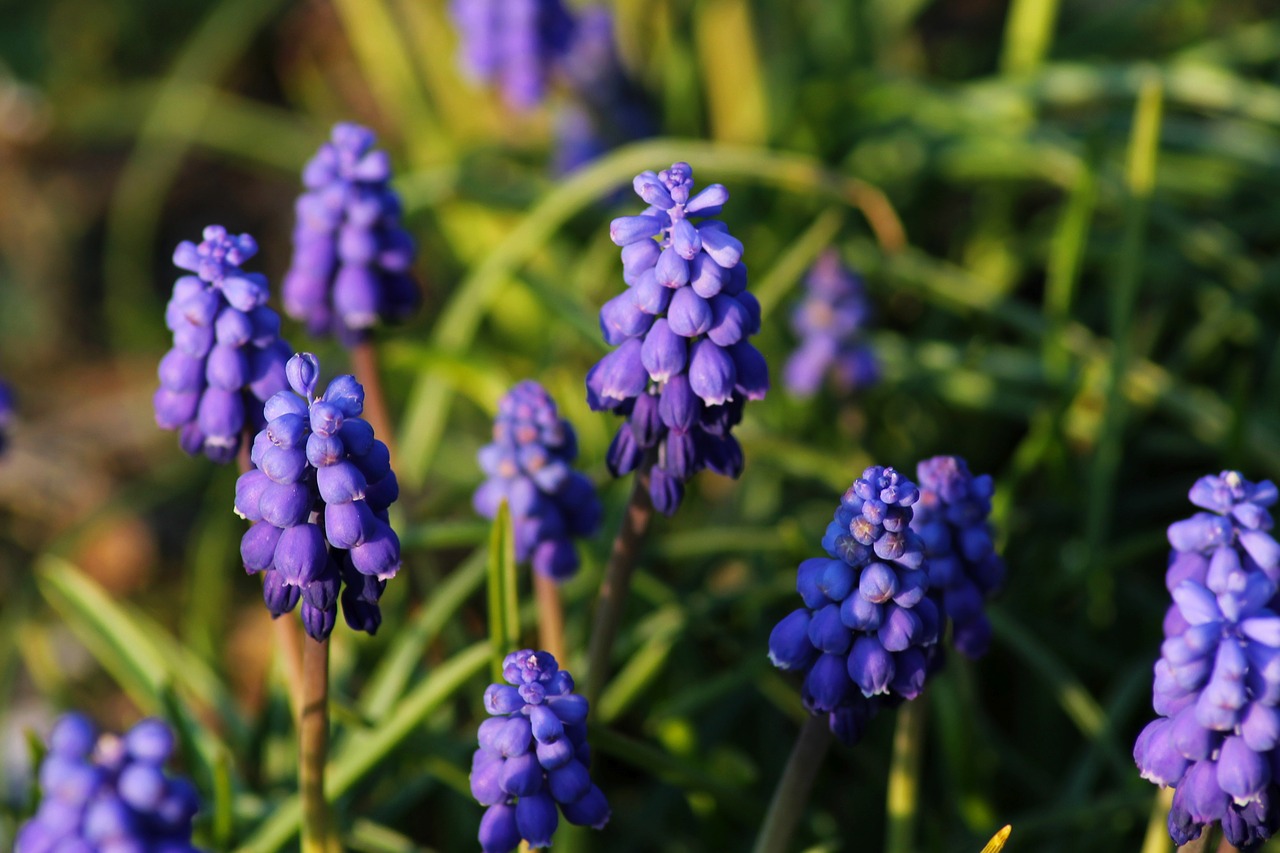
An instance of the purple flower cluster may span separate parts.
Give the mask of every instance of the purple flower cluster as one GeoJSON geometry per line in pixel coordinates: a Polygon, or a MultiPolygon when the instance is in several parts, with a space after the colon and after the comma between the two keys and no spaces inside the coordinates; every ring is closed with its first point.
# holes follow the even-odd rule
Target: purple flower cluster
{"type": "Polygon", "coordinates": [[[157,719],[143,719],[121,738],[106,733],[100,737],[91,721],[78,714],[66,714],[56,722],[48,741],[48,750],[38,770],[42,799],[34,816],[19,829],[14,848],[17,853],[118,853],[199,853],[191,842],[193,817],[200,807],[196,791],[187,780],[165,774],[164,767],[174,748],[174,737],[166,725],[157,719]]]}
{"type": "Polygon", "coordinates": [[[801,344],[784,365],[784,383],[791,393],[800,397],[813,396],[819,389],[829,371],[840,390],[847,393],[874,383],[878,377],[879,368],[873,352],[858,341],[859,332],[869,316],[870,307],[864,293],[861,279],[843,265],[836,250],[830,248],[816,261],[807,278],[807,294],[792,314],[791,325],[801,344]]]}
{"type": "Polygon", "coordinates": [[[993,482],[989,475],[972,476],[963,458],[952,456],[939,456],[918,463],[917,474],[921,495],[910,526],[921,538],[924,544],[931,595],[953,625],[952,642],[962,654],[972,659],[982,656],[990,646],[991,627],[984,610],[984,600],[1004,581],[1005,563],[995,551],[989,520],[993,482]]]}
{"type": "Polygon", "coordinates": [[[264,413],[268,425],[255,436],[251,457],[255,468],[240,477],[236,485],[235,511],[253,524],[242,538],[241,553],[246,572],[264,572],[263,593],[268,608],[276,618],[300,604],[306,632],[317,641],[327,638],[335,625],[339,598],[349,627],[374,634],[382,620],[378,602],[388,580],[400,567],[400,542],[389,524],[388,507],[399,495],[386,444],[375,438],[371,425],[359,417],[363,410],[364,388],[350,375],[336,377],[318,397],[319,361],[309,353],[292,357],[286,367],[290,388],[268,399],[264,413]]]}
{"type": "Polygon", "coordinates": [[[4,454],[8,441],[8,430],[12,422],[15,411],[15,404],[14,397],[11,387],[4,381],[0,379],[0,454],[4,454]]]}
{"type": "Polygon", "coordinates": [[[478,452],[479,464],[488,478],[476,491],[472,500],[477,513],[489,519],[496,517],[500,503],[506,499],[513,515],[517,561],[530,561],[535,571],[559,581],[576,574],[580,559],[570,537],[590,536],[598,528],[603,511],[594,486],[586,476],[570,468],[577,455],[576,435],[571,424],[559,416],[554,400],[537,382],[525,379],[502,398],[493,429],[493,441],[478,452]]]}
{"type": "Polygon", "coordinates": [[[575,20],[561,0],[451,0],[449,7],[451,16],[460,33],[462,44],[461,55],[463,67],[479,84],[497,86],[509,108],[522,110],[532,108],[543,100],[557,64],[569,48],[575,32],[575,20]]]}
{"type": "Polygon", "coordinates": [[[411,272],[416,250],[413,240],[400,224],[401,208],[399,197],[389,185],[391,166],[385,151],[372,149],[377,139],[371,130],[352,123],[338,123],[332,129],[331,138],[307,164],[302,175],[306,191],[297,199],[292,261],[283,283],[283,302],[288,316],[305,323],[313,336],[335,332],[346,344],[356,343],[379,322],[404,318],[417,307],[420,296],[411,272]]]}
{"type": "Polygon", "coordinates": [[[245,425],[258,430],[262,402],[286,386],[284,367],[292,349],[279,338],[280,318],[267,304],[269,293],[264,275],[244,272],[239,266],[257,253],[257,244],[248,234],[231,235],[221,225],[205,227],[201,244],[183,241],[174,252],[174,265],[194,273],[178,278],[166,310],[166,324],[173,333],[174,346],[162,359],[158,369],[160,386],[153,398],[156,423],[163,429],[177,429],[182,448],[192,455],[202,452],[213,461],[224,463],[236,457],[245,425]]]}
{"type": "Polygon", "coordinates": [[[611,239],[622,248],[623,276],[628,289],[602,306],[599,322],[606,342],[616,347],[588,372],[588,402],[593,410],[609,409],[625,417],[608,452],[609,469],[618,477],[651,462],[650,494],[657,510],[672,515],[683,499],[684,483],[703,467],[736,479],[743,467],[743,453],[731,431],[741,418],[744,401],[763,399],[769,387],[768,369],[762,354],[746,340],[760,327],[760,304],[746,289],[748,272],[741,261],[742,245],[719,220],[705,219],[695,225],[689,217],[716,216],[728,198],[727,189],[716,183],[694,195],[692,169],[684,162],[658,173],[643,172],[634,179],[635,192],[650,205],[641,215],[617,218],[610,224],[611,239]]]}
{"type": "Polygon", "coordinates": [[[494,683],[485,690],[484,705],[491,717],[479,726],[479,747],[473,755],[470,783],[473,796],[487,808],[480,822],[479,840],[484,853],[506,853],[525,840],[534,849],[549,847],[558,823],[557,807],[571,823],[600,829],[608,822],[611,812],[602,791],[589,779],[590,749],[586,742],[587,700],[574,692],[574,682],[549,653],[527,649],[508,654],[503,663],[504,684],[494,683]]]}
{"type": "Polygon", "coordinates": [[[913,507],[921,497],[917,486],[892,468],[868,467],[843,497],[821,543],[830,558],[812,558],[800,563],[796,584],[804,605],[784,618],[774,627],[769,640],[769,659],[778,668],[804,672],[803,702],[812,713],[828,713],[831,731],[848,744],[857,740],[883,697],[894,701],[914,699],[922,690],[941,624],[941,614],[928,594],[929,578],[922,539],[911,529],[913,507]]]}
{"type": "Polygon", "coordinates": [[[1160,785],[1176,787],[1168,823],[1171,836],[1179,846],[1199,836],[1206,827],[1218,820],[1229,842],[1242,850],[1254,849],[1280,828],[1277,782],[1280,778],[1280,673],[1280,546],[1269,532],[1274,524],[1268,508],[1277,501],[1277,487],[1269,481],[1252,484],[1235,470],[1199,479],[1189,492],[1191,502],[1207,511],[1170,525],[1167,536],[1172,549],[1165,581],[1174,601],[1164,620],[1165,639],[1154,672],[1153,705],[1158,717],[1139,734],[1133,754],[1143,777],[1160,785]]]}

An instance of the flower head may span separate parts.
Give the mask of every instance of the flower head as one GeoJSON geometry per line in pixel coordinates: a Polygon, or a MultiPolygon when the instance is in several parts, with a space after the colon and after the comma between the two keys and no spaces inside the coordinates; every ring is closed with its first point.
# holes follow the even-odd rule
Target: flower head
{"type": "Polygon", "coordinates": [[[870,313],[860,278],[842,264],[837,252],[833,249],[824,253],[813,266],[807,279],[807,294],[792,315],[792,329],[800,340],[800,346],[787,361],[783,372],[784,384],[791,393],[800,397],[811,396],[818,391],[825,376],[830,373],[839,388],[846,393],[873,383],[878,377],[879,369],[874,353],[859,342],[859,333],[870,313]]]}
{"type": "Polygon", "coordinates": [[[15,853],[48,853],[66,850],[157,850],[199,853],[191,843],[192,821],[200,806],[196,791],[186,779],[166,774],[164,767],[174,748],[174,735],[164,723],[155,719],[143,719],[121,738],[111,734],[99,735],[93,724],[81,714],[67,714],[57,720],[47,742],[48,749],[38,771],[42,797],[35,815],[20,827],[15,843],[15,853]]]}
{"type": "Polygon", "coordinates": [[[484,707],[491,716],[479,727],[479,747],[473,756],[470,780],[473,796],[487,808],[480,824],[479,839],[484,853],[506,853],[525,839],[532,848],[548,847],[559,821],[557,811],[573,824],[602,828],[610,818],[608,802],[589,777],[590,749],[586,742],[587,700],[574,692],[574,682],[549,653],[525,649],[508,655],[502,664],[505,684],[493,683],[485,690],[484,707]]]}
{"type": "Polygon", "coordinates": [[[702,218],[718,214],[729,197],[724,187],[715,183],[695,194],[691,167],[679,162],[666,171],[640,173],[632,183],[637,194],[650,205],[641,215],[616,218],[609,227],[612,240],[622,248],[623,278],[630,288],[604,305],[599,315],[604,340],[617,348],[595,365],[587,375],[588,402],[593,410],[609,409],[628,419],[620,427],[607,456],[610,470],[618,477],[638,468],[648,454],[651,464],[650,494],[657,510],[672,515],[681,502],[685,482],[703,467],[736,478],[744,465],[742,451],[730,430],[739,422],[745,401],[762,399],[770,386],[765,358],[747,340],[760,329],[760,305],[746,289],[746,267],[741,261],[742,245],[719,220],[702,218]]]}
{"type": "Polygon", "coordinates": [[[561,0],[451,0],[449,10],[461,38],[461,63],[468,74],[478,83],[497,87],[509,107],[519,110],[531,109],[543,100],[556,65],[569,48],[575,29],[575,21],[561,0]]]}
{"type": "Polygon", "coordinates": [[[381,620],[378,602],[387,581],[400,567],[400,543],[389,522],[388,507],[399,495],[386,444],[375,438],[371,425],[361,418],[365,392],[352,376],[338,376],[317,396],[318,362],[310,353],[292,357],[286,369],[291,389],[275,394],[265,405],[266,427],[255,436],[251,457],[255,468],[240,477],[236,485],[235,512],[253,523],[241,540],[241,553],[246,572],[265,572],[263,587],[265,601],[274,617],[290,611],[300,603],[306,633],[319,641],[327,637],[335,625],[339,599],[349,627],[374,634],[381,620]]]}
{"type": "Polygon", "coordinates": [[[401,207],[399,198],[389,184],[392,167],[385,151],[373,149],[377,139],[371,130],[352,123],[339,123],[302,173],[306,191],[297,199],[293,258],[283,284],[284,309],[292,318],[304,322],[313,336],[334,332],[346,343],[355,343],[381,322],[404,318],[416,308],[420,297],[411,272],[416,250],[413,240],[400,225],[401,207]]]}
{"type": "Polygon", "coordinates": [[[517,385],[501,399],[493,433],[494,441],[479,451],[479,464],[488,478],[476,491],[472,501],[478,513],[487,518],[495,517],[502,499],[507,501],[513,515],[517,561],[530,561],[535,571],[561,581],[575,574],[580,560],[571,538],[592,535],[599,525],[602,510],[593,484],[586,476],[570,468],[578,453],[573,425],[559,416],[554,400],[538,383],[527,379],[517,385]]]}
{"type": "Polygon", "coordinates": [[[185,240],[174,250],[174,264],[193,273],[178,278],[166,310],[166,324],[173,331],[174,347],[162,358],[158,370],[160,385],[153,398],[155,419],[162,429],[177,429],[182,448],[192,454],[203,453],[215,462],[229,462],[238,451],[244,427],[261,428],[261,403],[286,386],[284,367],[291,350],[279,337],[280,318],[267,304],[269,293],[264,275],[245,272],[239,267],[257,252],[256,242],[248,234],[232,235],[222,226],[208,226],[199,245],[185,240]]]}
{"type": "Polygon", "coordinates": [[[1219,820],[1230,844],[1250,850],[1280,828],[1280,817],[1272,806],[1278,796],[1272,769],[1280,759],[1280,609],[1276,579],[1280,548],[1269,533],[1272,523],[1267,508],[1277,500],[1276,487],[1267,480],[1254,485],[1232,470],[1198,480],[1189,493],[1193,503],[1211,511],[1171,525],[1167,534],[1173,551],[1165,578],[1174,601],[1164,622],[1165,639],[1154,672],[1153,705],[1158,717],[1140,733],[1133,754],[1143,777],[1160,785],[1176,787],[1168,824],[1172,838],[1180,845],[1199,836],[1205,827],[1219,820]]]}

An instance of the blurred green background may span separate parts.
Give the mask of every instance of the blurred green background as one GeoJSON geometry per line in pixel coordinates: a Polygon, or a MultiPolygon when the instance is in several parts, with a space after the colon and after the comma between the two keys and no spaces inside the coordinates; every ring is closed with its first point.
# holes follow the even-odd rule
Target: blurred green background
{"type": "MultiPolygon", "coordinates": [[[[602,461],[615,423],[586,409],[581,377],[603,352],[594,313],[622,285],[606,222],[640,205],[611,195],[637,172],[687,158],[698,180],[731,188],[724,218],[740,239],[766,314],[758,345],[773,365],[775,390],[749,408],[740,433],[748,465],[739,483],[699,474],[678,517],[654,524],[594,742],[615,817],[605,833],[561,833],[556,849],[699,851],[748,845],[801,717],[797,685],[769,667],[764,650],[771,625],[794,606],[794,566],[813,554],[840,493],[871,462],[907,469],[934,453],[957,453],[998,481],[996,519],[1009,569],[991,654],[976,665],[954,659],[930,687],[918,825],[920,850],[975,851],[1004,822],[1015,826],[1008,850],[1137,849],[1155,796],[1130,759],[1131,740],[1150,717],[1151,670],[1160,642],[1166,524],[1191,513],[1185,493],[1197,476],[1232,466],[1253,480],[1280,476],[1280,227],[1280,29],[1273,2],[1175,0],[615,0],[616,32],[627,67],[650,98],[663,136],[629,145],[564,178],[547,167],[557,103],[517,116],[455,69],[456,43],[442,0],[51,0],[0,5],[0,374],[15,383],[21,412],[0,477],[0,692],[9,785],[1,841],[27,808],[21,731],[44,730],[56,708],[84,707],[116,729],[156,712],[180,724],[185,762],[209,804],[199,828],[209,849],[275,850],[287,843],[293,743],[256,586],[239,569],[231,472],[188,457],[150,419],[155,364],[168,345],[161,311],[175,276],[171,248],[212,221],[259,238],[258,268],[276,285],[287,266],[299,170],[336,120],[373,126],[395,161],[426,299],[415,321],[377,338],[398,432],[406,570],[389,588],[383,629],[374,640],[335,633],[335,761],[348,846],[365,851],[470,850],[480,813],[465,784],[484,683],[484,535],[468,500],[481,475],[473,460],[501,393],[525,376],[542,380],[580,431],[583,465],[604,488],[608,519],[567,591],[570,639],[581,657],[590,604],[629,483],[610,483],[602,461]],[[885,380],[852,398],[790,399],[776,381],[793,340],[785,322],[807,265],[831,243],[867,276],[885,380]],[[862,181],[882,191],[905,229],[905,247],[877,242],[862,181]]],[[[860,746],[829,755],[796,844],[834,852],[880,845],[893,714],[882,714],[860,746]]],[[[287,325],[293,346],[319,351],[327,376],[346,368],[346,354],[287,325]]]]}

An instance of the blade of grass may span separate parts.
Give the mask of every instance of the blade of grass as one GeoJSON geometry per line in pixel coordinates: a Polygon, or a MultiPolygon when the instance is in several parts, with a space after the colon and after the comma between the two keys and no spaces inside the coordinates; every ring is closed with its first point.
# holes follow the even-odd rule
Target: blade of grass
{"type": "Polygon", "coordinates": [[[492,525],[489,540],[487,570],[487,598],[491,672],[496,681],[502,682],[503,660],[508,653],[515,650],[514,643],[518,642],[519,616],[514,589],[508,591],[507,584],[515,585],[513,534],[509,507],[504,498],[492,525]],[[516,627],[512,631],[513,620],[516,627]]]}
{"type": "Polygon", "coordinates": [[[1059,0],[1013,0],[1006,21],[1001,59],[1001,69],[1003,73],[1013,75],[1022,74],[1035,70],[1043,61],[1049,50],[1058,13],[1059,0]]]}

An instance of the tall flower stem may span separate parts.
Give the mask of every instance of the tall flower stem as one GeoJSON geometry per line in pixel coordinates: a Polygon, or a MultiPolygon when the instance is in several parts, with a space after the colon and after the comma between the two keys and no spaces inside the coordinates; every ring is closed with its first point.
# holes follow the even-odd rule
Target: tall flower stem
{"type": "Polygon", "coordinates": [[[807,803],[812,786],[832,739],[826,715],[811,715],[802,726],[782,774],[777,784],[752,853],[785,853],[789,848],[791,837],[807,803]]]}
{"type": "Polygon", "coordinates": [[[329,730],[328,701],[329,640],[321,642],[308,638],[304,641],[303,660],[304,691],[299,724],[299,785],[302,808],[301,853],[340,853],[340,844],[334,832],[324,789],[324,773],[327,757],[329,730]]]}
{"type": "Polygon", "coordinates": [[[913,853],[925,713],[924,696],[905,703],[899,708],[889,774],[886,809],[887,814],[886,853],[913,853]]]}
{"type": "Polygon", "coordinates": [[[564,616],[562,600],[558,584],[551,578],[534,571],[533,576],[537,607],[537,614],[540,647],[551,654],[559,661],[567,661],[564,631],[564,616]]]}
{"type": "Polygon", "coordinates": [[[633,571],[654,510],[649,494],[650,464],[647,460],[636,472],[632,492],[618,533],[614,541],[598,597],[588,649],[587,696],[591,707],[595,707],[609,674],[609,662],[622,617],[633,571]]]}
{"type": "Polygon", "coordinates": [[[1140,853],[1169,853],[1173,846],[1167,827],[1168,813],[1172,803],[1174,788],[1164,788],[1159,790],[1154,800],[1140,853]]]}
{"type": "Polygon", "coordinates": [[[364,388],[365,396],[363,417],[372,425],[375,434],[386,444],[391,456],[394,460],[396,449],[392,440],[394,434],[380,376],[379,363],[376,350],[371,340],[366,337],[351,348],[352,369],[356,378],[364,388]]]}

